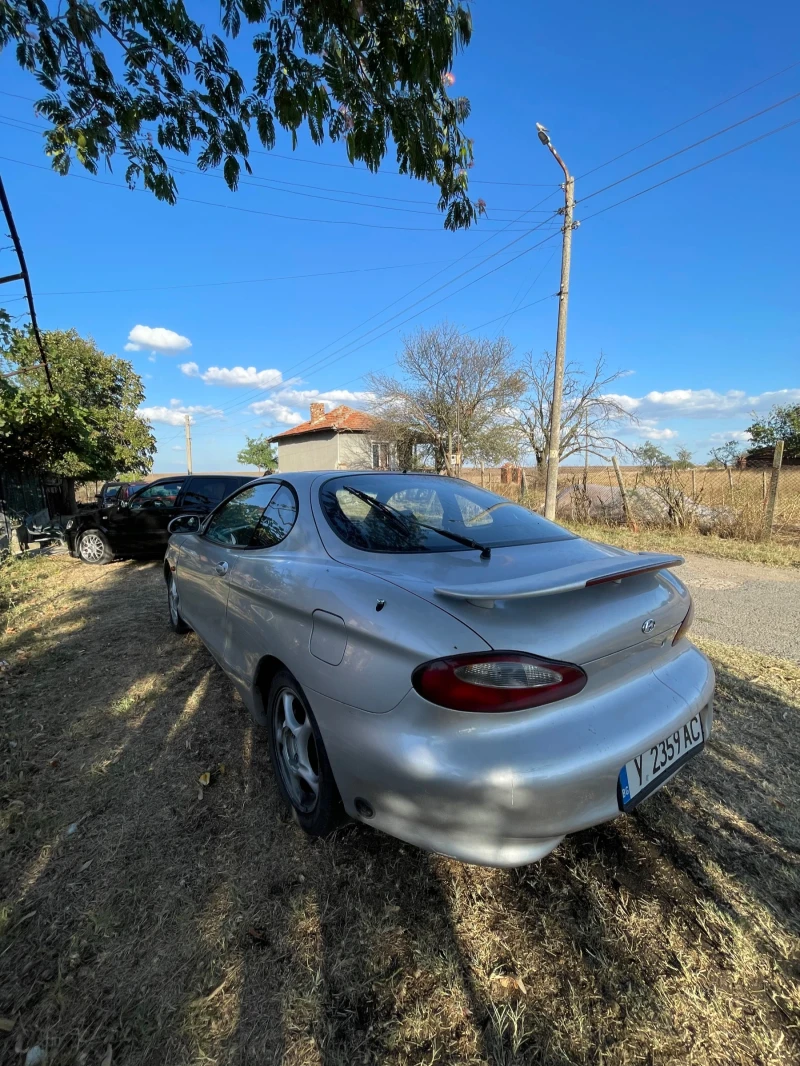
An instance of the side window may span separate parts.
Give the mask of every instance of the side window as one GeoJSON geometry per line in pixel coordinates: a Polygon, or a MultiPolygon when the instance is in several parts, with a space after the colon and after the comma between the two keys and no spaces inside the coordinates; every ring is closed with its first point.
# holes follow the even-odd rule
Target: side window
{"type": "Polygon", "coordinates": [[[229,500],[213,515],[204,531],[204,536],[213,542],[224,546],[246,548],[254,545],[254,536],[267,506],[278,491],[279,487],[275,482],[259,484],[246,488],[229,500]]]}
{"type": "Polygon", "coordinates": [[[182,503],[183,507],[190,510],[194,508],[204,511],[211,511],[233,490],[229,488],[226,479],[215,477],[192,477],[189,482],[182,503]]]}
{"type": "Polygon", "coordinates": [[[262,548],[270,547],[282,541],[292,529],[297,517],[297,505],[293,491],[283,484],[275,494],[265,511],[258,526],[252,546],[262,548]]]}
{"type": "Polygon", "coordinates": [[[174,508],[179,494],[183,485],[183,481],[174,481],[154,484],[142,490],[131,499],[130,504],[132,510],[165,510],[174,508]]]}

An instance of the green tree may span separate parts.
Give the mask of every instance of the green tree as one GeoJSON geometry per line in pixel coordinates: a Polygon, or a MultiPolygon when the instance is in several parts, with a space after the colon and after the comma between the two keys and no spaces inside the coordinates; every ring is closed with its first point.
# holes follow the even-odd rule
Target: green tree
{"type": "Polygon", "coordinates": [[[764,420],[756,420],[747,430],[752,438],[752,448],[773,447],[778,440],[784,440],[784,457],[800,458],[800,404],[794,405],[775,405],[764,420]]]}
{"type": "Polygon", "coordinates": [[[644,467],[646,471],[652,471],[659,468],[670,468],[673,464],[673,460],[671,456],[658,446],[649,440],[632,451],[636,463],[644,467]]]}
{"type": "MultiPolygon", "coordinates": [[[[211,14],[197,3],[197,22],[181,0],[104,0],[94,3],[5,0],[0,6],[0,51],[12,44],[18,64],[36,78],[46,94],[35,103],[36,113],[50,122],[44,148],[57,172],[66,173],[74,158],[93,174],[119,152],[127,159],[125,178],[131,186],[138,179],[160,199],[175,203],[178,191],[167,153],[194,154],[201,170],[221,166],[229,188],[236,189],[242,168],[250,172],[248,134],[253,126],[263,147],[274,148],[277,126],[289,131],[294,146],[304,124],[314,144],[344,140],[349,162],[361,161],[377,172],[392,138],[399,172],[436,184],[449,229],[469,226],[480,210],[467,195],[467,170],[472,160],[472,143],[460,129],[470,112],[468,99],[449,95],[454,54],[469,43],[473,26],[468,10],[455,0],[221,0],[222,36],[207,31],[202,20],[211,14]],[[251,63],[240,70],[229,56],[225,40],[241,36],[249,39],[251,63]]],[[[245,58],[248,49],[237,44],[237,53],[245,58]]]]}
{"type": "Polygon", "coordinates": [[[729,440],[729,441],[711,450],[710,454],[712,461],[721,466],[726,468],[735,466],[739,458],[745,454],[743,449],[741,443],[735,440],[729,440]]]}
{"type": "Polygon", "coordinates": [[[675,469],[690,469],[695,465],[693,461],[693,454],[691,450],[685,447],[680,447],[672,464],[675,469]]]}
{"type": "Polygon", "coordinates": [[[40,385],[29,388],[22,388],[7,380],[0,380],[0,468],[27,470],[53,470],[65,453],[82,451],[90,441],[91,430],[82,410],[76,407],[67,397],[54,393],[40,385]]]}
{"type": "MultiPolygon", "coordinates": [[[[102,352],[91,338],[85,340],[74,330],[46,332],[43,337],[57,405],[55,409],[65,422],[61,432],[62,447],[54,450],[43,442],[42,447],[52,458],[35,464],[68,478],[105,480],[121,473],[145,473],[151,469],[156,443],[150,427],[136,412],[144,397],[143,383],[128,361],[102,352]],[[63,432],[70,417],[75,423],[70,445],[63,432]]],[[[4,398],[2,408],[11,414],[19,405],[27,403],[44,410],[39,397],[46,395],[42,372],[33,368],[39,361],[38,349],[30,330],[15,330],[3,355],[6,363],[20,372],[14,378],[19,396],[4,398]]],[[[46,417],[40,430],[46,438],[49,432],[46,417]]]]}
{"type": "Polygon", "coordinates": [[[253,466],[265,473],[273,471],[277,468],[277,459],[274,448],[264,436],[252,438],[246,435],[246,446],[237,454],[237,462],[246,466],[253,466]]]}

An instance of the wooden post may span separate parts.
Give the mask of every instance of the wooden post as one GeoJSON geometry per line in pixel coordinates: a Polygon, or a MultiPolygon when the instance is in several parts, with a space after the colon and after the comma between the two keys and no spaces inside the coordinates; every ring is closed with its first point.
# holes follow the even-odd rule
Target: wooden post
{"type": "Polygon", "coordinates": [[[636,533],[637,527],[631,512],[628,496],[623,481],[621,470],[616,456],[612,456],[612,462],[618,485],[621,495],[626,521],[629,527],[636,533]]]}
{"type": "Polygon", "coordinates": [[[767,498],[767,480],[766,469],[762,469],[762,502],[765,502],[767,498]]]}
{"type": "Polygon", "coordinates": [[[772,472],[764,519],[762,539],[766,541],[770,540],[773,531],[774,515],[778,492],[784,446],[784,442],[780,440],[776,442],[774,451],[772,472]]]}
{"type": "Polygon", "coordinates": [[[696,473],[693,467],[691,473],[692,498],[696,500],[697,493],[696,480],[696,473]]]}
{"type": "Polygon", "coordinates": [[[729,486],[731,490],[731,494],[733,491],[733,483],[732,468],[727,466],[727,471],[729,486]]]}
{"type": "Polygon", "coordinates": [[[485,487],[485,465],[482,460],[480,464],[480,468],[481,488],[485,487]]]}

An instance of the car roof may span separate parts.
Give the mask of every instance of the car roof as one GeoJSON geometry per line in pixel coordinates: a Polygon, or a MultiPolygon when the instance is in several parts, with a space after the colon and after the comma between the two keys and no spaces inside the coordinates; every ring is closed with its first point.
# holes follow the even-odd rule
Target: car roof
{"type": "MultiPolygon", "coordinates": [[[[438,480],[443,476],[434,472],[413,470],[405,471],[372,470],[367,469],[332,469],[328,470],[316,470],[266,474],[256,480],[260,481],[276,479],[289,483],[298,489],[309,487],[318,480],[325,480],[331,478],[356,477],[395,477],[434,478],[438,480]]],[[[461,481],[465,479],[448,478],[447,481],[461,481]]]]}
{"type": "Polygon", "coordinates": [[[148,486],[190,478],[196,478],[229,479],[233,478],[240,479],[246,483],[255,479],[246,474],[221,474],[207,473],[187,474],[180,474],[164,475],[150,481],[138,481],[133,483],[148,486]]]}

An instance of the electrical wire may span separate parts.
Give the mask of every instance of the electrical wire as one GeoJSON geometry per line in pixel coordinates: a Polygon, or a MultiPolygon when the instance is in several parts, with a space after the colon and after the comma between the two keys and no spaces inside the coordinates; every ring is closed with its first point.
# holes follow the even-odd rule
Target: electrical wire
{"type": "MultiPolygon", "coordinates": [[[[303,374],[309,373],[313,370],[325,369],[332,364],[327,362],[329,355],[313,364],[304,366],[308,361],[338,342],[379,316],[396,304],[400,302],[439,276],[452,266],[463,260],[466,257],[462,255],[455,261],[414,287],[406,293],[396,299],[379,311],[331,342],[330,342],[292,366],[287,371],[290,375],[297,371],[303,374]]],[[[349,347],[358,341],[363,339],[397,318],[434,295],[438,292],[459,280],[467,274],[476,269],[523,239],[524,236],[529,235],[542,227],[542,222],[530,228],[522,237],[516,238],[489,255],[484,257],[477,263],[463,271],[448,281],[443,283],[435,289],[420,298],[360,336],[353,341],[334,351],[331,355],[336,355],[349,347]]],[[[267,389],[256,389],[245,395],[234,403],[220,409],[223,411],[229,411],[244,404],[249,402],[254,396],[263,395],[268,392],[287,388],[290,384],[296,383],[297,378],[291,378],[267,389]]],[[[480,247],[492,240],[495,234],[486,239],[480,247]]],[[[344,355],[338,356],[341,358],[345,357],[350,352],[344,351],[344,355]]],[[[549,236],[554,237],[556,233],[549,236]]],[[[338,358],[332,361],[337,362],[338,358]]],[[[513,259],[508,262],[514,261],[513,259]]]]}
{"type": "MultiPolygon", "coordinates": [[[[262,190],[344,204],[350,206],[401,213],[409,213],[441,218],[443,214],[435,208],[427,210],[370,203],[355,199],[348,200],[320,194],[301,191],[302,188],[318,188],[314,186],[302,186],[301,189],[281,188],[280,185],[293,185],[298,183],[282,182],[276,184],[274,180],[251,174],[249,178],[240,178],[238,184],[262,190]]],[[[214,170],[203,170],[193,161],[168,155],[164,158],[173,164],[171,169],[176,174],[208,177],[219,180],[225,180],[223,175],[214,170]]],[[[29,128],[17,125],[0,115],[0,125],[10,126],[23,132],[40,133],[39,129],[29,128]]],[[[482,225],[490,225],[508,220],[490,217],[488,213],[484,213],[481,217],[482,225]]],[[[492,208],[493,211],[505,211],[512,212],[522,210],[517,208],[492,208]]],[[[354,196],[371,195],[358,192],[344,192],[344,195],[354,196]]],[[[307,221],[328,222],[335,222],[340,220],[307,219],[307,221]]],[[[407,200],[402,202],[422,204],[426,202],[415,200],[407,200]]],[[[115,185],[120,188],[130,189],[117,183],[105,183],[115,185]]],[[[294,218],[294,216],[278,215],[274,217],[294,218]]],[[[83,175],[69,174],[69,176],[87,177],[83,175]]],[[[187,197],[179,196],[179,200],[187,200],[187,197]]],[[[439,232],[438,228],[430,231],[439,232]]],[[[352,224],[367,224],[353,222],[352,224]]],[[[219,204],[218,206],[230,206],[219,204]]]]}
{"type": "Polygon", "coordinates": [[[797,118],[734,147],[646,188],[635,193],[615,203],[602,208],[581,220],[583,223],[602,214],[695,171],[787,129],[800,124],[800,118],[797,118]]]}
{"type": "Polygon", "coordinates": [[[800,98],[800,92],[797,92],[767,107],[721,129],[650,164],[590,193],[575,202],[575,204],[584,202],[655,167],[660,165],[718,137],[765,114],[800,98]]]}
{"type": "Polygon", "coordinates": [[[187,283],[176,285],[153,286],[90,290],[38,291],[36,297],[91,295],[139,292],[158,292],[213,287],[236,286],[294,280],[300,280],[356,274],[415,268],[450,261],[439,260],[414,263],[396,264],[310,273],[226,281],[187,283]]]}
{"type": "Polygon", "coordinates": [[[752,84],[746,88],[727,97],[721,101],[676,124],[583,173],[577,176],[577,180],[580,180],[681,128],[761,86],[785,73],[800,66],[800,60],[752,84]]]}
{"type": "MultiPolygon", "coordinates": [[[[180,195],[177,203],[191,203],[253,215],[310,223],[409,232],[442,233],[443,229],[439,227],[419,227],[399,225],[387,225],[362,221],[313,218],[305,216],[296,216],[235,205],[218,203],[180,195]]],[[[149,192],[139,186],[133,189],[128,186],[91,176],[69,172],[67,176],[80,180],[87,181],[130,192],[149,192]]],[[[53,174],[52,168],[2,155],[0,155],[0,160],[53,174]]]]}
{"type": "MultiPolygon", "coordinates": [[[[621,205],[629,201],[645,194],[688,174],[693,172],[706,166],[713,162],[726,157],[766,138],[784,130],[800,123],[800,118],[798,118],[748,141],[734,147],[728,150],[683,171],[649,187],[621,200],[616,203],[603,208],[582,220],[584,222],[596,216],[621,205]]],[[[506,262],[501,264],[477,278],[471,280],[467,285],[463,286],[454,292],[449,294],[433,304],[416,313],[398,325],[402,325],[414,318],[442,302],[446,299],[477,281],[503,267],[508,265],[515,260],[533,249],[524,249],[524,251],[506,262]]],[[[394,327],[367,341],[355,348],[347,351],[337,358],[342,358],[346,355],[350,355],[383,336],[388,332],[391,332],[394,327]]],[[[326,369],[339,359],[331,359],[329,362],[327,358],[321,361],[325,363],[325,367],[319,367],[319,369],[326,369]]],[[[440,286],[438,289],[417,301],[416,303],[423,302],[440,289],[447,286],[440,286]]],[[[304,372],[305,373],[315,369],[316,363],[315,366],[308,367],[304,372]]],[[[552,239],[554,234],[538,244],[545,243],[545,241],[552,239]]],[[[458,280],[465,272],[464,272],[452,281],[458,280]]],[[[337,352],[332,353],[333,356],[337,355],[337,352]]],[[[413,303],[410,307],[416,306],[413,303]]],[[[351,346],[344,346],[349,349],[351,346]]],[[[518,241],[513,241],[512,244],[518,241]]],[[[409,310],[409,307],[404,310],[409,310]]],[[[375,332],[373,330],[368,332],[375,332]]],[[[278,389],[280,386],[276,386],[278,389]]],[[[539,245],[533,246],[538,247],[539,245]]]]}

